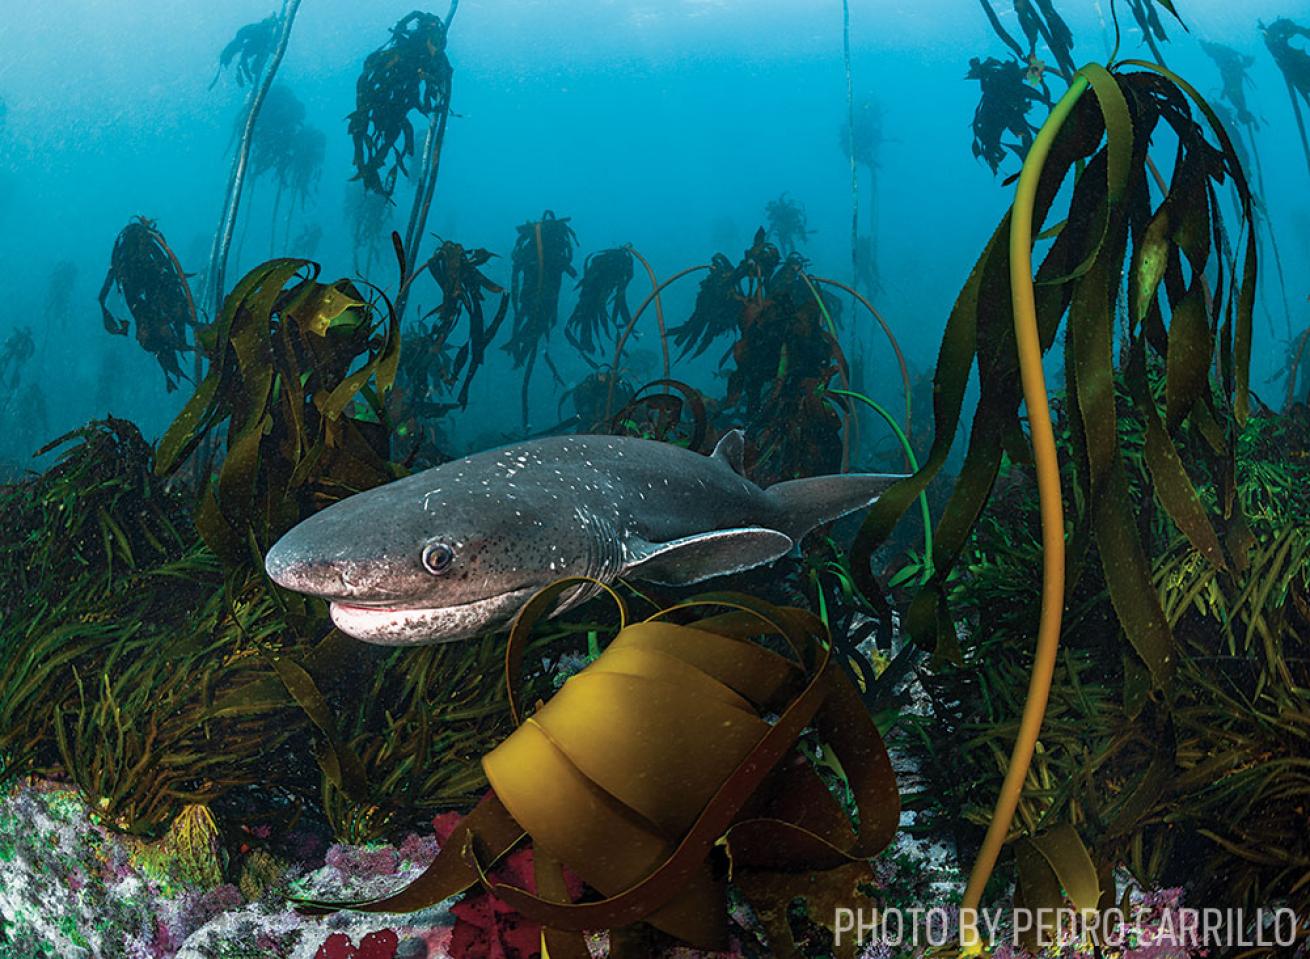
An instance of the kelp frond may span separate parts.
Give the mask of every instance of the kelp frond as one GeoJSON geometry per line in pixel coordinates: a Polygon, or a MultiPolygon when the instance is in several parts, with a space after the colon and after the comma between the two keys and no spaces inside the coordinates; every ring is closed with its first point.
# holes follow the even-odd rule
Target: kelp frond
{"type": "Polygon", "coordinates": [[[247,24],[239,29],[233,39],[222,50],[219,57],[219,68],[210,86],[211,90],[223,71],[236,63],[235,75],[239,85],[255,82],[276,45],[279,23],[277,15],[272,15],[262,20],[247,24]]]}
{"type": "Polygon", "coordinates": [[[626,299],[626,291],[634,272],[634,258],[629,248],[621,247],[590,254],[584,263],[583,274],[577,285],[578,301],[565,326],[565,337],[585,356],[591,356],[600,346],[601,338],[617,334],[631,321],[631,312],[626,299]]]}
{"type": "Polygon", "coordinates": [[[409,115],[414,111],[430,119],[448,110],[453,70],[446,55],[446,26],[440,17],[415,10],[393,25],[390,41],[367,56],[356,86],[356,110],[349,115],[348,132],[354,142],[355,179],[361,180],[365,188],[391,197],[399,174],[404,174],[406,161],[415,153],[416,137],[409,115]]]}
{"type": "Polygon", "coordinates": [[[272,260],[250,271],[228,296],[221,315],[203,341],[211,363],[205,380],[160,441],[156,470],[168,476],[199,448],[208,434],[224,423],[227,454],[216,481],[203,492],[196,523],[207,544],[230,565],[262,567],[262,556],[275,539],[309,513],[333,500],[396,477],[390,462],[383,399],[395,378],[399,347],[398,321],[385,302],[371,304],[352,282],[317,283],[318,266],[303,260],[272,260]]]}
{"type": "Polygon", "coordinates": [[[179,365],[178,354],[189,350],[188,330],[198,325],[197,312],[185,272],[153,221],[138,216],[120,232],[113,246],[110,263],[99,297],[105,329],[110,333],[125,336],[130,327],[129,321],[117,319],[106,304],[112,289],[118,289],[136,326],[136,338],[143,348],[155,356],[164,372],[168,391],[176,389],[177,381],[186,378],[179,365]]]}

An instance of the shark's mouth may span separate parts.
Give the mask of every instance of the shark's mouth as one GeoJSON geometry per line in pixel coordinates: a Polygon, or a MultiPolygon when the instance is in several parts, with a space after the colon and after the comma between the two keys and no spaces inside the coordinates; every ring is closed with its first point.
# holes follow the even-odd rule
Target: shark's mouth
{"type": "Polygon", "coordinates": [[[332,622],[346,634],[363,641],[381,645],[402,646],[434,644],[464,639],[495,630],[505,625],[538,589],[533,585],[467,603],[440,607],[401,607],[378,605],[363,605],[334,601],[329,605],[332,622]]]}

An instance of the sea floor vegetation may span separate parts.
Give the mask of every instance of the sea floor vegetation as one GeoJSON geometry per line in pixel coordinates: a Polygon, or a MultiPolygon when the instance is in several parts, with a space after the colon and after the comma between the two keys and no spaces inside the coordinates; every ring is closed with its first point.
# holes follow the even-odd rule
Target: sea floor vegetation
{"type": "MultiPolygon", "coordinates": [[[[271,258],[222,288],[242,180],[235,170],[201,299],[154,222],[136,217],[115,241],[99,301],[106,330],[135,336],[187,402],[154,444],[130,421],[107,416],[50,442],[45,472],[0,472],[0,959],[439,959],[699,957],[917,959],[956,954],[978,903],[1015,917],[1063,907],[1134,916],[1128,938],[1111,950],[1080,936],[1054,948],[1003,924],[994,957],[1201,959],[1214,947],[1160,944],[1189,906],[1310,915],[1310,440],[1305,335],[1290,341],[1285,393],[1268,405],[1249,382],[1265,205],[1224,122],[1192,85],[1159,63],[1126,59],[1075,67],[1070,31],[1050,0],[1016,1],[1017,39],[986,0],[982,11],[1011,58],[973,58],[968,78],[981,82],[972,152],[993,171],[1020,162],[1015,199],[962,284],[931,373],[916,373],[870,297],[879,274],[861,261],[856,188],[851,285],[819,274],[802,252],[811,231],[804,207],[784,192],[768,203],[749,246],[664,276],[631,244],[582,255],[585,224],[548,210],[518,226],[505,287],[488,276],[495,252],[445,239],[419,258],[450,109],[449,14],[409,14],[365,61],[349,123],[362,190],[349,194],[357,249],[371,275],[328,282],[309,258],[271,258]],[[546,615],[574,579],[552,584],[528,602],[508,633],[410,649],[364,645],[334,628],[324,603],[273,585],[263,557],[293,526],[342,499],[462,455],[449,424],[470,411],[473,382],[508,352],[523,438],[570,432],[644,437],[706,454],[744,428],[741,467],[759,485],[842,471],[904,474],[858,523],[830,523],[776,565],[702,588],[621,580],[561,618],[546,615]],[[918,916],[918,929],[842,938],[841,910],[918,916]],[[533,425],[529,385],[539,360],[557,388],[556,426],[533,425]],[[386,203],[407,175],[416,182],[406,237],[388,230],[386,203]],[[695,279],[691,315],[666,316],[665,289],[695,279]],[[891,404],[862,387],[874,364],[897,384],[891,404]],[[407,323],[404,303],[419,283],[441,300],[407,323]],[[878,357],[845,354],[856,328],[887,344],[878,357]],[[586,378],[565,383],[550,350],[580,356],[586,378]],[[636,335],[661,354],[635,374],[636,335]],[[717,365],[713,386],[693,387],[695,363],[717,365]],[[1040,366],[1059,355],[1059,381],[1048,390],[1040,366]],[[577,303],[556,335],[569,278],[577,303]]],[[[323,144],[287,90],[272,83],[298,4],[241,30],[219,59],[252,94],[237,145],[297,205],[316,187],[323,144]]],[[[42,401],[24,378],[37,347],[25,328],[0,347],[0,377],[31,426],[42,401]]],[[[882,123],[850,99],[843,149],[873,182],[882,123]]],[[[1281,19],[1264,30],[1297,105],[1296,27],[1281,19]]],[[[1130,9],[1157,61],[1174,5],[1140,0],[1130,9]]],[[[62,265],[51,278],[46,324],[65,325],[76,272],[62,265]]],[[[1216,48],[1232,110],[1245,111],[1245,63],[1216,48]]],[[[1242,955],[1306,956],[1310,919],[1294,940],[1242,955]]]]}

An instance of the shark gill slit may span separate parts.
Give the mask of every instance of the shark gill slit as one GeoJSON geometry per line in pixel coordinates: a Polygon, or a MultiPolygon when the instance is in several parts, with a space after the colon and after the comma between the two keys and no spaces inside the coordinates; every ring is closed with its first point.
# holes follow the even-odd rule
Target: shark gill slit
{"type": "Polygon", "coordinates": [[[580,604],[599,594],[602,588],[599,583],[609,584],[615,581],[623,571],[625,561],[622,544],[618,532],[607,519],[589,514],[587,523],[588,533],[583,575],[599,582],[583,583],[565,596],[560,605],[560,611],[580,604]]]}

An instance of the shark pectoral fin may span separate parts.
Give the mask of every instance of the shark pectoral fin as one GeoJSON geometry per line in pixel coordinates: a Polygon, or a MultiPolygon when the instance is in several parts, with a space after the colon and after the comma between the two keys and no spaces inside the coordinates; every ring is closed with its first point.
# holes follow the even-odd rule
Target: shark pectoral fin
{"type": "Polygon", "coordinates": [[[785,556],[793,547],[793,539],[778,531],[761,527],[747,527],[710,531],[662,543],[650,543],[643,540],[631,541],[627,544],[629,560],[624,573],[639,579],[665,585],[685,585],[763,565],[785,556]]]}

